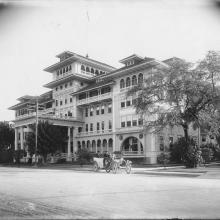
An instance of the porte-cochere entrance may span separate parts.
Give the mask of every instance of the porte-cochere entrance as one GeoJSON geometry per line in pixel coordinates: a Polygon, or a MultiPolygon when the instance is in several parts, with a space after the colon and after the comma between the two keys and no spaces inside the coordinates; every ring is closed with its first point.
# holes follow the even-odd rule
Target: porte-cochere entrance
{"type": "Polygon", "coordinates": [[[122,142],[121,149],[122,151],[125,156],[127,155],[128,156],[142,156],[144,153],[143,146],[140,140],[138,140],[138,138],[132,136],[127,138],[122,142]]]}

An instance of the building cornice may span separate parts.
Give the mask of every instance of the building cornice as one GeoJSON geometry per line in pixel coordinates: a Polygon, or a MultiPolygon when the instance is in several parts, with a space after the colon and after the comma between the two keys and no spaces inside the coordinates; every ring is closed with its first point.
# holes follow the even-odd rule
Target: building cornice
{"type": "Polygon", "coordinates": [[[52,72],[60,67],[62,67],[71,63],[74,61],[78,61],[80,62],[89,64],[95,66],[93,67],[101,68],[108,72],[115,70],[116,68],[109,65],[92,59],[85,57],[82,56],[74,53],[72,53],[72,56],[62,61],[56,63],[44,69],[44,71],[52,73],[52,72]]]}
{"type": "Polygon", "coordinates": [[[92,79],[83,75],[82,75],[75,73],[74,74],[70,74],[66,76],[61,78],[48,83],[44,85],[43,86],[47,88],[51,88],[51,89],[55,87],[56,86],[69,81],[70,80],[77,79],[84,82],[91,82],[92,80],[92,79]]]}
{"type": "Polygon", "coordinates": [[[105,75],[104,74],[102,78],[117,77],[119,77],[125,74],[136,71],[141,70],[145,68],[149,68],[157,65],[163,65],[164,67],[168,67],[168,65],[160,61],[156,60],[150,60],[152,61],[148,61],[137,65],[122,69],[117,70],[112,72],[113,73],[109,72],[111,73],[105,75]]]}

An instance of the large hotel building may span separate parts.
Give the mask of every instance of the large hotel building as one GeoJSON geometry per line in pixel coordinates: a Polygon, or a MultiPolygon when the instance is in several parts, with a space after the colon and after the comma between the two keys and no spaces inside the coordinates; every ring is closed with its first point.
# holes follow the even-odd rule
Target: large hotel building
{"type": "Polygon", "coordinates": [[[87,148],[90,152],[104,152],[123,151],[124,157],[139,159],[151,164],[157,162],[157,156],[163,149],[162,145],[167,145],[177,140],[184,132],[180,129],[167,129],[165,133],[157,134],[143,130],[143,120],[136,112],[134,107],[135,97],[127,97],[127,91],[133,86],[143,83],[144,79],[154,72],[156,68],[163,66],[167,68],[170,59],[163,61],[159,61],[153,58],[143,57],[134,54],[120,61],[124,66],[118,69],[106,64],[72,52],[66,51],[56,56],[60,61],[44,69],[47,72],[52,73],[52,81],[43,86],[51,90],[37,97],[26,95],[22,97],[18,98],[19,103],[9,108],[15,111],[15,149],[23,149],[28,152],[28,147],[25,143],[27,132],[31,132],[29,125],[35,123],[37,118],[39,120],[47,120],[54,125],[65,126],[68,136],[68,140],[66,146],[62,146],[62,152],[66,154],[67,161],[71,161],[75,153],[79,149],[87,148]],[[36,110],[29,107],[37,101],[42,110],[37,111],[37,117],[36,116],[36,110]]]}

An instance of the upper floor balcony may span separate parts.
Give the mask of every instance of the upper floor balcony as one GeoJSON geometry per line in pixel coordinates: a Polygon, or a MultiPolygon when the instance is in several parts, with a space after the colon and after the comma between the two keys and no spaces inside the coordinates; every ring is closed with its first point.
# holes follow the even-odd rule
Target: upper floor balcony
{"type": "Polygon", "coordinates": [[[76,137],[80,138],[83,137],[98,136],[103,135],[112,134],[112,129],[106,129],[104,130],[98,130],[90,131],[82,132],[78,132],[76,135],[76,137]]]}
{"type": "Polygon", "coordinates": [[[107,92],[109,93],[99,94],[98,95],[91,97],[87,97],[83,99],[77,100],[77,106],[90,104],[91,103],[98,103],[105,100],[108,101],[106,100],[111,100],[113,95],[113,93],[111,92],[107,92]]]}
{"type": "Polygon", "coordinates": [[[87,105],[93,103],[98,103],[104,101],[108,101],[112,100],[113,95],[111,86],[112,82],[105,83],[101,82],[102,83],[96,83],[96,85],[92,85],[85,88],[75,93],[77,98],[76,97],[77,103],[76,101],[77,106],[83,105],[87,105]]]}
{"type": "Polygon", "coordinates": [[[55,113],[55,109],[53,108],[46,108],[48,109],[40,110],[39,110],[37,114],[34,110],[34,112],[28,112],[24,114],[20,115],[17,115],[15,120],[18,121],[16,120],[21,120],[31,118],[35,117],[34,118],[40,117],[38,118],[44,118],[50,120],[50,119],[65,120],[74,121],[78,121],[81,119],[72,116],[64,115],[56,115],[55,113]]]}

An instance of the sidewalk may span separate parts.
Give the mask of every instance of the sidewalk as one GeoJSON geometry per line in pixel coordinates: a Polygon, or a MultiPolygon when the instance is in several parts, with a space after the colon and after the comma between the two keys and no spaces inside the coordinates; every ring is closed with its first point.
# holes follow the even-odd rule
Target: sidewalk
{"type": "MultiPolygon", "coordinates": [[[[217,163],[213,163],[207,164],[207,166],[206,167],[202,167],[192,168],[188,169],[183,166],[153,166],[149,165],[149,166],[145,165],[141,167],[140,165],[132,168],[131,174],[151,175],[158,176],[167,176],[188,177],[210,178],[220,179],[220,164],[219,162],[217,163]]],[[[19,165],[0,165],[1,166],[15,167],[26,168],[31,168],[53,170],[70,170],[82,172],[93,172],[93,165],[87,165],[65,164],[46,164],[48,165],[43,165],[35,167],[35,166],[22,165],[18,166],[19,165]]],[[[105,172],[105,170],[101,170],[98,172],[105,172]]]]}

